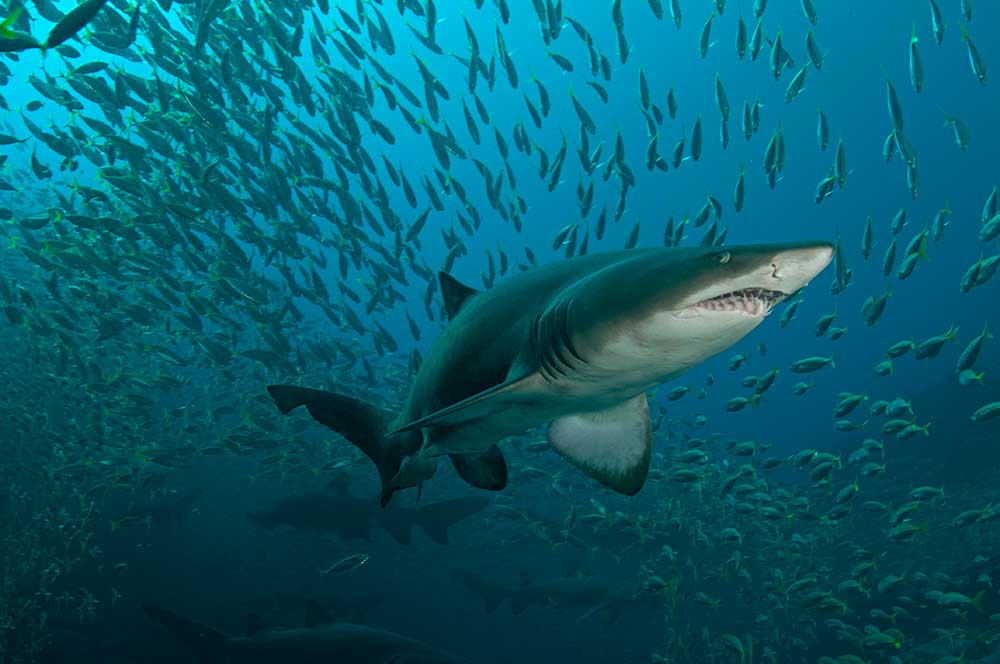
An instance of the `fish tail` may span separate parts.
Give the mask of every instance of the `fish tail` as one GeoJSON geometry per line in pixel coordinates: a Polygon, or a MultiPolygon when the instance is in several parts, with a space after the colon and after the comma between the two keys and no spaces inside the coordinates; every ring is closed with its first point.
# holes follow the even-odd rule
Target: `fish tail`
{"type": "Polygon", "coordinates": [[[268,385],[266,389],[283,415],[304,405],[313,419],[345,437],[375,463],[381,482],[381,503],[383,507],[387,505],[394,491],[391,481],[402,465],[402,450],[386,444],[386,427],[389,418],[382,410],[366,402],[347,396],[315,389],[285,385],[268,385]]]}
{"type": "Polygon", "coordinates": [[[415,516],[416,524],[435,542],[440,545],[445,546],[449,544],[448,532],[450,527],[486,508],[491,502],[490,498],[481,495],[452,499],[430,504],[418,509],[415,516]]]}
{"type": "Polygon", "coordinates": [[[23,7],[18,7],[13,10],[9,16],[0,23],[0,38],[12,38],[15,36],[11,27],[19,18],[23,11],[23,7]]]}

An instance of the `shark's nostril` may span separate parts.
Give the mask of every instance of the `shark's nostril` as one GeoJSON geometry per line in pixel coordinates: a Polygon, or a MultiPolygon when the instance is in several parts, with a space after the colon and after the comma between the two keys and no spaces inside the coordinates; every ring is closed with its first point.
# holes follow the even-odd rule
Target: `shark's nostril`
{"type": "Polygon", "coordinates": [[[771,263],[771,277],[773,278],[780,279],[781,277],[778,267],[776,263],[771,263]]]}

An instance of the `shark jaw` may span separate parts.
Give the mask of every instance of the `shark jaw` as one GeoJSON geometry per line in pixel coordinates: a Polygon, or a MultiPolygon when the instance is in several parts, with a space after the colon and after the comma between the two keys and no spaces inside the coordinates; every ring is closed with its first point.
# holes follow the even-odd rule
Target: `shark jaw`
{"type": "Polygon", "coordinates": [[[783,249],[771,249],[753,247],[720,252],[715,255],[719,263],[718,280],[696,290],[677,310],[678,316],[698,315],[704,312],[731,312],[752,317],[766,317],[779,303],[806,286],[812,278],[829,264],[834,251],[828,244],[814,244],[783,249]],[[737,274],[726,274],[730,265],[737,274]]]}
{"type": "Polygon", "coordinates": [[[763,288],[744,288],[698,302],[684,310],[681,315],[687,312],[697,315],[702,311],[721,312],[732,312],[755,317],[766,317],[778,303],[787,297],[786,293],[780,291],[763,288]]]}
{"type": "Polygon", "coordinates": [[[579,339],[567,334],[573,348],[589,363],[580,378],[591,385],[569,390],[578,393],[598,393],[611,400],[633,395],[669,380],[736,343],[760,324],[777,305],[802,288],[831,261],[833,251],[829,244],[817,243],[812,245],[758,246],[735,247],[729,250],[694,253],[674,267],[668,275],[656,270],[639,270],[643,277],[617,293],[641,292],[644,287],[649,296],[621,315],[620,322],[605,326],[611,333],[602,333],[600,326],[591,327],[591,334],[579,339]]]}

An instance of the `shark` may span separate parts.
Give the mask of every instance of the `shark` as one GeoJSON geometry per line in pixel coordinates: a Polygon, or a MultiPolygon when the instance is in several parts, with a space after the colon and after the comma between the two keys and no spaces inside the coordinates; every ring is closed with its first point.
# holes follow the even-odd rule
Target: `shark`
{"type": "Polygon", "coordinates": [[[202,661],[236,664],[272,664],[276,662],[293,662],[297,664],[329,664],[333,662],[350,662],[356,664],[383,664],[389,662],[405,662],[409,664],[469,664],[467,660],[411,638],[392,632],[361,625],[341,622],[313,625],[293,629],[267,630],[255,624],[246,637],[229,636],[209,626],[200,624],[162,607],[144,603],[143,608],[148,617],[162,624],[171,634],[197,652],[202,661]]]}
{"type": "Polygon", "coordinates": [[[414,527],[421,529],[433,541],[443,546],[449,543],[449,528],[485,509],[492,501],[482,495],[461,497],[435,502],[413,509],[394,504],[382,511],[370,501],[359,498],[349,492],[349,475],[342,473],[333,478],[326,490],[287,496],[268,508],[250,513],[248,517],[259,526],[269,529],[285,526],[295,529],[334,533],[343,540],[356,539],[370,541],[373,527],[381,527],[401,545],[410,545],[414,527]]]}
{"type": "Polygon", "coordinates": [[[547,578],[536,581],[524,574],[520,585],[498,581],[493,575],[487,576],[470,570],[454,569],[451,575],[471,592],[482,598],[485,612],[493,613],[505,600],[509,599],[512,614],[519,615],[532,607],[545,607],[553,609],[558,613],[574,610],[583,610],[577,621],[581,622],[597,614],[602,614],[604,624],[614,624],[626,611],[633,610],[645,611],[664,607],[667,602],[664,594],[640,588],[630,588],[616,579],[578,574],[547,578]]]}
{"type": "Polygon", "coordinates": [[[326,622],[331,622],[333,617],[351,623],[364,623],[387,602],[396,597],[397,593],[392,591],[376,592],[370,588],[360,595],[350,595],[339,592],[321,594],[317,592],[314,580],[295,590],[272,592],[268,594],[249,597],[239,603],[240,607],[255,615],[262,615],[269,619],[284,619],[289,616],[304,615],[307,624],[311,616],[326,616],[326,622]]]}
{"type": "Polygon", "coordinates": [[[316,421],[341,434],[374,462],[379,474],[383,507],[397,490],[419,486],[434,475],[439,457],[448,456],[461,479],[478,488],[497,491],[507,486],[507,465],[497,442],[548,422],[547,439],[552,448],[588,476],[619,493],[632,496],[642,488],[650,466],[652,430],[646,393],[735,344],[758,326],[777,304],[803,288],[830,263],[835,249],[828,241],[715,247],[655,247],[591,254],[529,268],[482,292],[443,272],[438,275],[449,323],[433,343],[415,375],[407,398],[397,413],[343,393],[290,385],[267,385],[268,392],[282,414],[303,406],[316,421]]]}

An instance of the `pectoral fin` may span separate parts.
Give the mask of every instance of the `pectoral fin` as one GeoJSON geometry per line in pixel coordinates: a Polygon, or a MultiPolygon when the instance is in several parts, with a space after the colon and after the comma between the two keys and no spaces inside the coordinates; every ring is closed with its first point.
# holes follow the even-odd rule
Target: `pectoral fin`
{"type": "Polygon", "coordinates": [[[649,469],[651,454],[651,425],[646,395],[641,394],[629,400],[605,410],[568,415],[553,421],[548,429],[548,441],[562,456],[589,476],[619,493],[630,495],[637,493],[644,484],[649,469]]]}
{"type": "Polygon", "coordinates": [[[415,429],[458,424],[509,408],[513,402],[517,401],[519,393],[529,386],[535,373],[511,379],[445,407],[423,417],[403,425],[389,432],[388,436],[394,435],[415,429]]]}

